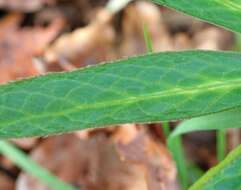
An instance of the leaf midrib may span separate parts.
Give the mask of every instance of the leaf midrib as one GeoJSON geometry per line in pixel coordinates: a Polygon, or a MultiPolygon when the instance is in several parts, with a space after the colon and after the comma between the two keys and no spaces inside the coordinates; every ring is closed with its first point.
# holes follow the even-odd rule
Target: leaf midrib
{"type": "MultiPolygon", "coordinates": [[[[196,94],[199,92],[206,92],[220,89],[225,90],[234,88],[239,87],[241,87],[241,79],[232,79],[234,80],[218,81],[217,81],[206,84],[199,85],[192,87],[181,88],[177,87],[175,89],[158,92],[151,93],[138,96],[134,96],[123,99],[110,101],[101,102],[89,104],[84,104],[78,105],[69,109],[65,109],[64,111],[54,112],[50,112],[42,114],[34,115],[25,115],[27,116],[17,120],[13,120],[10,122],[1,122],[0,126],[6,126],[13,125],[19,122],[25,122],[32,121],[49,117],[56,117],[65,115],[77,112],[83,110],[96,109],[106,107],[110,107],[114,106],[131,104],[140,102],[141,101],[145,101],[159,98],[169,96],[187,94],[196,94]]],[[[56,97],[56,99],[62,99],[57,97],[56,97]]],[[[241,105],[237,105],[235,106],[239,106],[241,105]]]]}
{"type": "Polygon", "coordinates": [[[215,0],[216,2],[216,3],[226,6],[228,8],[234,10],[232,11],[236,11],[240,13],[241,13],[241,5],[236,4],[228,0],[229,1],[225,0],[221,1],[219,0],[215,0]]]}

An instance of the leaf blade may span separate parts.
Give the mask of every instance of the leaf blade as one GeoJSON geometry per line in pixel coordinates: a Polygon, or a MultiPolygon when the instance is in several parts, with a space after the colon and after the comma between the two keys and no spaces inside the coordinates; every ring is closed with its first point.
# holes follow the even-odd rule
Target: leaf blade
{"type": "Polygon", "coordinates": [[[206,21],[226,28],[233,31],[241,33],[241,0],[194,0],[190,2],[189,0],[152,0],[153,2],[175,9],[184,13],[198,18],[206,21]]]}
{"type": "Polygon", "coordinates": [[[241,145],[240,145],[227,156],[224,161],[223,161],[215,167],[211,169],[198,181],[188,190],[209,190],[228,189],[232,189],[237,190],[241,188],[241,145]]]}
{"type": "Polygon", "coordinates": [[[218,113],[205,116],[199,117],[184,121],[175,129],[171,135],[172,137],[177,136],[191,132],[197,131],[208,130],[224,129],[233,128],[237,128],[241,127],[241,117],[240,119],[241,113],[241,108],[238,108],[218,113]]]}
{"type": "Polygon", "coordinates": [[[232,109],[241,105],[241,54],[237,53],[230,53],[206,51],[185,51],[183,52],[171,52],[152,54],[132,58],[115,62],[115,63],[96,66],[65,73],[50,74],[46,76],[43,76],[8,84],[0,87],[0,137],[4,138],[55,134],[93,127],[115,124],[135,122],[144,122],[165,121],[199,116],[221,111],[232,109]]]}

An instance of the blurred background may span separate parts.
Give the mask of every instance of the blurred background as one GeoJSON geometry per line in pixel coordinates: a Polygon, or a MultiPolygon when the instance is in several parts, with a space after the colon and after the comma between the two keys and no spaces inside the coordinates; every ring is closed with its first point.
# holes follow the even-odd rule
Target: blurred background
{"type": "MultiPolygon", "coordinates": [[[[154,4],[149,1],[135,0],[116,10],[111,9],[107,0],[0,0],[0,84],[19,79],[44,74],[51,72],[69,71],[86,66],[146,53],[148,52],[144,33],[148,34],[155,52],[195,49],[218,50],[241,50],[241,37],[228,31],[166,8],[154,4]]],[[[16,139],[11,141],[33,159],[59,177],[77,188],[88,190],[180,190],[180,184],[177,173],[176,165],[166,145],[166,136],[161,123],[144,125],[132,124],[76,132],[71,134],[40,138],[16,139]]],[[[189,169],[189,180],[190,184],[198,178],[207,170],[217,163],[216,148],[216,135],[214,131],[187,134],[182,138],[189,169]]],[[[6,157],[0,155],[0,190],[50,190],[49,187],[30,175],[24,172],[6,157]]],[[[227,140],[227,151],[240,144],[240,130],[229,129],[226,134],[227,140]]],[[[171,130],[175,128],[180,121],[169,123],[171,130]]]]}

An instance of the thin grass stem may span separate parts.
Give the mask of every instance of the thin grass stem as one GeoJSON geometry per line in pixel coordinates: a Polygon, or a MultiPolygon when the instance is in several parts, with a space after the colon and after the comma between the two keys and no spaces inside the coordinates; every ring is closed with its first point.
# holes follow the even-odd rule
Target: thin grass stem
{"type": "Polygon", "coordinates": [[[53,175],[47,170],[42,167],[36,163],[31,159],[23,152],[22,151],[11,144],[5,141],[0,141],[0,153],[7,157],[9,159],[22,169],[35,177],[40,180],[51,188],[58,190],[76,190],[75,188],[68,184],[64,182],[55,176],[53,175]]]}

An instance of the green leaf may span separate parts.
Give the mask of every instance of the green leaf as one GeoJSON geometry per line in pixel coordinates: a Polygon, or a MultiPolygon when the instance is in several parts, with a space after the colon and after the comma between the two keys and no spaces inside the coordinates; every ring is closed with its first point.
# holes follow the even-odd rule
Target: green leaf
{"type": "Polygon", "coordinates": [[[37,178],[50,187],[57,190],[75,190],[77,189],[59,179],[55,176],[53,175],[47,170],[40,166],[32,160],[23,152],[19,149],[9,143],[4,141],[0,141],[0,153],[2,154],[8,158],[25,171],[31,174],[35,177],[37,178]]]}
{"type": "Polygon", "coordinates": [[[215,167],[211,169],[198,181],[188,190],[240,190],[241,188],[241,144],[240,146],[230,153],[224,161],[223,161],[215,167]]]}
{"type": "Polygon", "coordinates": [[[171,52],[152,54],[131,58],[113,63],[100,65],[65,73],[56,73],[11,83],[0,87],[0,138],[7,138],[55,134],[93,127],[115,124],[135,122],[150,122],[174,120],[200,116],[221,111],[232,109],[241,105],[241,54],[229,52],[195,51],[185,51],[183,52],[171,52]]]}
{"type": "Polygon", "coordinates": [[[175,129],[171,135],[171,137],[176,136],[187,133],[196,131],[209,130],[222,129],[233,128],[237,128],[241,127],[241,108],[237,108],[235,109],[218,113],[200,117],[194,118],[183,122],[175,129]]]}
{"type": "Polygon", "coordinates": [[[233,31],[240,32],[241,32],[241,0],[152,0],[152,1],[157,3],[177,10],[192,16],[196,17],[214,24],[222,26],[233,31]]]}
{"type": "Polygon", "coordinates": [[[188,171],[187,162],[186,160],[184,151],[182,142],[182,138],[178,136],[174,137],[176,138],[168,138],[168,149],[169,149],[171,153],[173,158],[175,161],[178,172],[179,179],[182,189],[182,190],[186,190],[189,184],[188,183],[189,174],[188,171]]]}
{"type": "MultiPolygon", "coordinates": [[[[183,122],[177,127],[175,129],[171,134],[168,139],[168,145],[173,144],[175,143],[177,138],[181,138],[180,135],[185,134],[190,132],[208,130],[213,130],[218,129],[217,149],[218,155],[219,160],[223,160],[223,159],[225,152],[225,139],[224,141],[225,134],[224,129],[231,128],[239,128],[241,125],[241,108],[237,108],[235,109],[218,113],[200,117],[194,118],[183,122]]],[[[183,152],[179,156],[174,155],[174,159],[177,160],[177,166],[180,175],[184,174],[189,172],[188,171],[185,167],[184,159],[185,157],[183,152]]],[[[182,151],[180,146],[176,152],[176,154],[181,151],[182,151]]],[[[174,154],[175,153],[175,148],[171,148],[174,149],[174,154]]]]}
{"type": "Polygon", "coordinates": [[[224,159],[226,155],[226,147],[227,143],[226,136],[226,131],[224,129],[220,129],[216,131],[216,149],[218,161],[220,161],[224,160],[224,159]]]}

